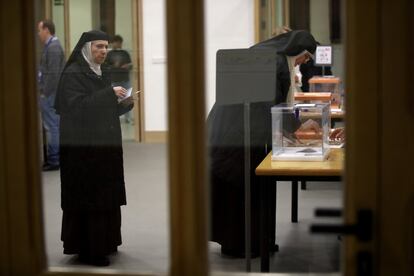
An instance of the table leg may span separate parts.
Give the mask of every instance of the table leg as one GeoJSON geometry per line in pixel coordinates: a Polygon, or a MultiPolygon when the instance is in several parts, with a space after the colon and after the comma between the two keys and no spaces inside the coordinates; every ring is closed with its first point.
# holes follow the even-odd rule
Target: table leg
{"type": "Polygon", "coordinates": [[[298,181],[292,181],[292,190],[291,194],[292,198],[291,215],[291,222],[295,223],[298,222],[298,181]]]}
{"type": "Polygon", "coordinates": [[[307,189],[307,185],[306,181],[301,181],[301,190],[306,190],[307,189]]]}
{"type": "Polygon", "coordinates": [[[269,219],[270,215],[269,208],[269,187],[270,183],[268,177],[260,177],[260,218],[260,246],[261,268],[261,272],[269,272],[269,219]]]}
{"type": "Polygon", "coordinates": [[[270,221],[269,222],[269,240],[270,252],[273,253],[279,251],[279,247],[276,243],[276,237],[277,229],[276,231],[277,204],[277,181],[274,181],[272,177],[269,184],[270,194],[271,195],[269,203],[270,212],[269,217],[270,221]]]}

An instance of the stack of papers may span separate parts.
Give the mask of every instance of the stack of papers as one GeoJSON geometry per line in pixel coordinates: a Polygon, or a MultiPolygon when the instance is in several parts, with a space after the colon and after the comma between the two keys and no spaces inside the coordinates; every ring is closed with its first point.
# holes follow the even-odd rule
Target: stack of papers
{"type": "Polygon", "coordinates": [[[127,88],[127,92],[125,96],[121,98],[118,99],[118,102],[120,102],[131,96],[132,91],[132,87],[128,89],[127,88]]]}

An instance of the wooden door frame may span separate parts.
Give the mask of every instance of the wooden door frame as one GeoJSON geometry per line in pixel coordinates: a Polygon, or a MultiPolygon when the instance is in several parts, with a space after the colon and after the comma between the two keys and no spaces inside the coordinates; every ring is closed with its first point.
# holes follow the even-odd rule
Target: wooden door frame
{"type": "Polygon", "coordinates": [[[310,31],[310,0],[290,0],[289,3],[289,21],[288,25],[291,29],[296,30],[300,29],[301,30],[306,30],[310,31]]]}
{"type": "Polygon", "coordinates": [[[168,82],[168,124],[170,192],[171,252],[171,275],[177,276],[186,275],[208,276],[207,237],[207,221],[206,206],[207,196],[205,129],[205,111],[204,40],[204,9],[203,0],[168,0],[167,5],[167,48],[168,64],[167,68],[168,82]]]}
{"type": "Polygon", "coordinates": [[[145,124],[145,111],[144,107],[145,99],[144,78],[143,74],[144,70],[143,43],[143,5],[142,0],[131,0],[132,5],[131,10],[132,10],[133,30],[133,50],[134,68],[137,68],[137,77],[134,81],[133,86],[142,92],[137,95],[138,101],[134,103],[139,107],[133,109],[134,114],[134,118],[138,120],[138,124],[134,124],[135,134],[135,141],[140,142],[144,142],[145,124]]]}
{"type": "MultiPolygon", "coordinates": [[[[261,7],[261,0],[254,0],[254,31],[255,29],[254,39],[255,43],[262,41],[271,37],[275,31],[277,27],[282,27],[277,25],[275,10],[275,6],[276,0],[268,0],[266,8],[261,7]],[[268,33],[263,37],[260,31],[262,19],[263,9],[265,9],[270,16],[267,16],[266,23],[271,25],[270,30],[268,27],[268,33]]],[[[281,0],[283,22],[282,26],[289,26],[290,14],[290,0],[281,0]]]]}
{"type": "Polygon", "coordinates": [[[414,145],[412,141],[414,134],[414,98],[412,90],[412,84],[414,75],[411,55],[412,56],[414,29],[413,11],[414,5],[412,0],[389,1],[381,0],[379,4],[380,9],[379,22],[381,34],[378,46],[380,53],[380,74],[379,81],[380,89],[379,104],[381,108],[379,112],[380,123],[379,142],[380,162],[378,168],[378,193],[377,251],[378,275],[414,275],[414,180],[413,167],[414,145]]]}
{"type": "Polygon", "coordinates": [[[6,244],[6,259],[8,263],[1,261],[1,268],[8,267],[3,275],[36,275],[45,265],[45,259],[42,222],[43,218],[41,210],[40,161],[36,81],[35,50],[35,18],[33,12],[35,6],[33,1],[1,1],[0,15],[2,22],[0,26],[2,38],[7,37],[0,47],[1,60],[0,58],[2,92],[0,96],[1,116],[0,146],[4,162],[1,167],[2,177],[0,184],[1,190],[6,192],[3,200],[5,207],[2,211],[0,224],[6,226],[6,235],[0,237],[2,246],[6,244]],[[13,90],[8,86],[13,82],[13,90]]]}
{"type": "MultiPolygon", "coordinates": [[[[405,153],[401,150],[396,154],[387,148],[393,138],[391,125],[396,124],[404,134],[413,134],[412,121],[414,114],[407,102],[413,100],[409,86],[413,72],[406,60],[410,53],[408,38],[412,30],[412,18],[409,13],[410,0],[397,0],[389,3],[385,0],[346,0],[346,78],[347,108],[346,189],[345,200],[348,207],[345,211],[346,223],[354,223],[356,210],[360,208],[371,208],[376,215],[374,241],[360,244],[354,237],[345,238],[345,275],[355,275],[355,252],[360,249],[374,253],[375,275],[390,275],[389,266],[402,267],[402,275],[412,272],[406,257],[401,255],[402,250],[398,252],[398,258],[387,259],[387,244],[398,243],[400,247],[406,239],[393,236],[389,226],[383,226],[378,216],[387,209],[397,212],[402,210],[407,200],[395,201],[393,205],[381,206],[386,200],[378,190],[386,191],[392,187],[393,179],[402,180],[400,174],[407,176],[411,168],[409,162],[391,165],[394,160],[405,153]],[[401,97],[395,98],[395,106],[389,104],[391,89],[401,97]],[[391,44],[391,37],[404,44],[391,44]],[[402,72],[393,72],[393,68],[408,69],[402,72]],[[386,170],[380,170],[385,164],[391,166],[386,170]]],[[[35,73],[35,18],[33,12],[36,1],[15,0],[0,2],[0,28],[3,41],[0,45],[1,89],[0,104],[0,273],[5,276],[20,275],[95,275],[90,272],[77,272],[73,270],[49,271],[46,265],[43,226],[39,143],[35,73]]],[[[169,0],[167,4],[169,120],[169,145],[171,221],[171,275],[208,275],[206,231],[206,188],[204,134],[204,81],[203,0],[169,0]]],[[[400,230],[401,224],[399,217],[388,219],[384,222],[397,222],[400,230]]],[[[404,185],[405,192],[412,194],[413,186],[404,185]]],[[[406,149],[413,150],[411,143],[406,149]]]]}
{"type": "Polygon", "coordinates": [[[398,0],[394,1],[380,0],[361,1],[357,0],[347,0],[345,4],[347,17],[345,33],[346,47],[346,108],[346,123],[347,133],[346,164],[345,223],[350,224],[356,223],[356,212],[361,209],[373,210],[374,221],[372,241],[362,242],[353,237],[345,237],[345,275],[356,275],[356,255],[362,251],[372,254],[373,275],[414,275],[414,247],[414,185],[413,163],[414,147],[412,140],[414,133],[414,97],[412,91],[413,68],[411,59],[414,33],[414,21],[412,15],[414,5],[411,0],[398,0]]]}
{"type": "MultiPolygon", "coordinates": [[[[377,212],[377,201],[374,195],[377,193],[378,171],[380,154],[379,149],[379,141],[372,138],[372,134],[378,136],[380,129],[380,102],[379,83],[380,73],[378,69],[380,65],[380,54],[378,44],[380,38],[379,9],[378,1],[374,0],[363,1],[353,0],[346,0],[346,33],[345,37],[346,75],[345,79],[346,107],[346,124],[347,138],[345,168],[345,183],[346,187],[344,196],[345,216],[345,223],[352,224],[356,222],[356,213],[358,209],[364,208],[377,212]],[[365,63],[369,68],[360,65],[365,63]],[[364,31],[360,32],[363,25],[364,31]]],[[[374,253],[377,246],[375,242],[359,243],[355,237],[345,237],[344,265],[345,275],[355,275],[356,260],[355,251],[367,251],[374,253]]]]}
{"type": "MultiPolygon", "coordinates": [[[[64,18],[64,37],[59,38],[60,40],[64,45],[64,51],[66,59],[68,59],[70,55],[71,51],[70,46],[70,36],[69,15],[70,17],[69,10],[69,1],[71,0],[62,0],[63,2],[64,18]]],[[[45,0],[41,1],[37,1],[43,4],[44,9],[41,9],[40,12],[39,17],[44,18],[52,19],[53,21],[53,14],[52,10],[53,4],[53,0],[45,0]]]]}

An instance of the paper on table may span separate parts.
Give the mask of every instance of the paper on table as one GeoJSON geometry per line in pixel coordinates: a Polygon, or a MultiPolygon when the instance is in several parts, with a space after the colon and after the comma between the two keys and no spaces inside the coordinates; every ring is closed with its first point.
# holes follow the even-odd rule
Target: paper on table
{"type": "Polygon", "coordinates": [[[300,107],[304,108],[309,107],[314,107],[317,105],[315,104],[295,104],[295,107],[300,107]]]}
{"type": "Polygon", "coordinates": [[[128,89],[127,90],[126,95],[123,97],[118,99],[118,102],[120,102],[131,96],[132,91],[132,87],[128,89]]]}

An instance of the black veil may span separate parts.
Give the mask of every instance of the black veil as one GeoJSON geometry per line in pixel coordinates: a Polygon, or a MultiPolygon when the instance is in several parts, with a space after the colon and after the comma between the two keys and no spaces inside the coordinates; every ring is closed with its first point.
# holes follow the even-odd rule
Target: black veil
{"type": "Polygon", "coordinates": [[[306,50],[312,54],[314,54],[317,45],[315,40],[313,36],[309,32],[302,30],[296,30],[285,33],[279,35],[254,45],[250,48],[271,48],[276,49],[277,53],[288,56],[295,56],[306,50]]]}
{"type": "MultiPolygon", "coordinates": [[[[77,61],[80,57],[82,57],[81,51],[85,43],[91,41],[100,40],[104,40],[109,41],[109,35],[104,32],[97,30],[92,30],[87,32],[83,32],[79,40],[73,50],[62,72],[60,79],[61,80],[63,75],[68,67],[69,66],[73,63],[77,61]]],[[[61,86],[61,82],[60,80],[59,83],[56,95],[55,101],[55,105],[56,113],[60,115],[60,91],[62,91],[61,86]]]]}

